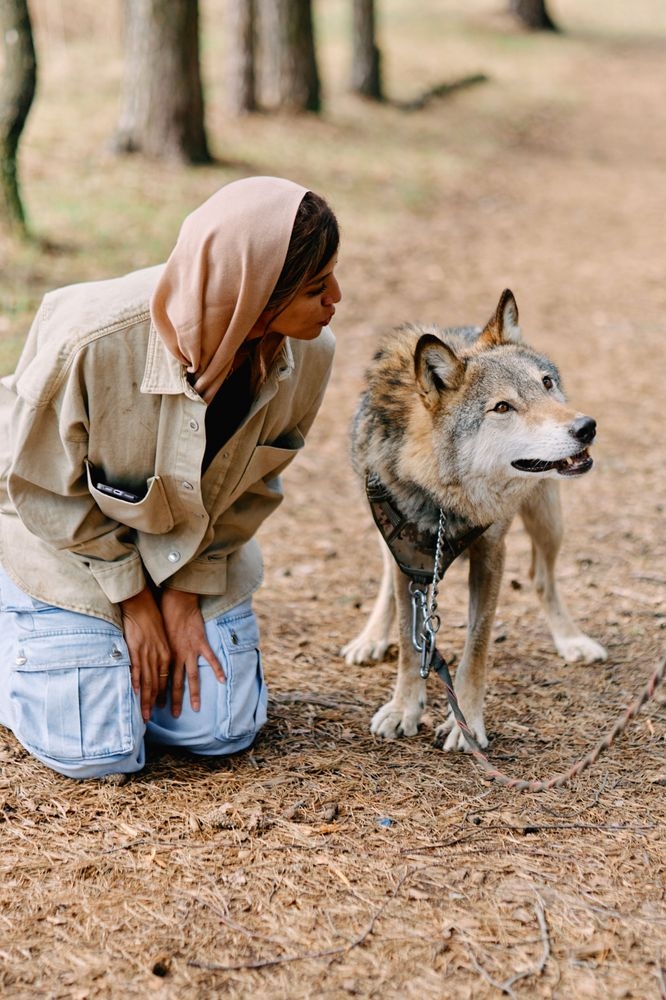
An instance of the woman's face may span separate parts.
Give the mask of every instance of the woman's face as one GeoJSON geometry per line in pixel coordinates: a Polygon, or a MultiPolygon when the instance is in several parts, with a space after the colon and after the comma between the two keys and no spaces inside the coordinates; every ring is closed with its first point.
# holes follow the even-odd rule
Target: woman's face
{"type": "Polygon", "coordinates": [[[265,333],[275,332],[285,336],[300,340],[313,340],[319,335],[323,327],[329,324],[335,312],[335,304],[341,300],[341,289],[334,272],[337,265],[337,254],[299,290],[286,307],[268,319],[268,324],[265,328],[265,333]]]}

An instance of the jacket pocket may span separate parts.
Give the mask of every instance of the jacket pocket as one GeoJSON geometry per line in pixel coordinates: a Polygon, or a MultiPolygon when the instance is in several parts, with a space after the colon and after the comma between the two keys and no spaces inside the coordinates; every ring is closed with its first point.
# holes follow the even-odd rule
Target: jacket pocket
{"type": "Polygon", "coordinates": [[[175,522],[168,501],[163,483],[159,476],[148,478],[146,494],[135,502],[109,495],[96,487],[91,464],[86,460],[86,471],[89,490],[100,510],[109,518],[138,531],[150,534],[163,534],[169,532],[174,526],[175,522]]]}
{"type": "Polygon", "coordinates": [[[301,449],[306,441],[299,431],[293,431],[287,436],[280,438],[274,445],[258,445],[254,450],[240,478],[231,493],[230,502],[234,501],[253,485],[263,481],[270,492],[278,496],[282,495],[278,482],[273,483],[301,449]]]}

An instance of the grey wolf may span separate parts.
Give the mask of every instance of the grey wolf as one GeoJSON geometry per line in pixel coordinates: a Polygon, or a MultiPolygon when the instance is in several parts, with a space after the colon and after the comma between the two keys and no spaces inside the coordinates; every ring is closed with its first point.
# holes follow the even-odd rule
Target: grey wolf
{"type": "MultiPolygon", "coordinates": [[[[586,474],[593,465],[589,450],[596,433],[596,421],[569,407],[556,364],[522,342],[516,300],[506,289],[485,328],[405,325],[384,339],[371,364],[352,430],[352,461],[359,476],[374,475],[390,494],[395,505],[419,533],[436,534],[440,507],[454,524],[489,527],[469,545],[469,616],[465,647],[455,677],[455,692],[466,719],[481,747],[488,744],[483,713],[489,645],[505,558],[505,536],[514,516],[520,514],[533,543],[531,573],[558,653],[567,661],[605,660],[607,651],[574,623],[559,593],[554,572],[563,532],[558,482],[586,474]]],[[[420,655],[413,647],[409,577],[401,570],[382,541],[383,575],[376,602],[363,631],[341,651],[350,665],[382,659],[389,644],[391,627],[397,607],[399,638],[398,674],[392,698],[374,714],[370,731],[388,739],[416,734],[426,706],[426,682],[420,675],[420,655]]],[[[436,730],[435,739],[448,750],[465,749],[464,737],[451,714],[436,730]]]]}

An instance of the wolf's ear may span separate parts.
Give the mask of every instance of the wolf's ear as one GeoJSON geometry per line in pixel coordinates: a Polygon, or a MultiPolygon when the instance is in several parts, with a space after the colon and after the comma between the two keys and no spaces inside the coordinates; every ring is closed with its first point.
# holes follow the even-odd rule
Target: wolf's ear
{"type": "Polygon", "coordinates": [[[414,361],[417,387],[427,406],[435,406],[442,391],[455,389],[462,383],[465,367],[464,361],[457,357],[451,349],[437,337],[432,334],[423,334],[417,343],[414,361]]]}
{"type": "Polygon", "coordinates": [[[482,332],[477,342],[480,346],[489,347],[497,346],[503,343],[512,342],[520,342],[522,338],[520,328],[518,324],[518,309],[514,295],[510,290],[506,288],[501,296],[495,313],[482,332]]]}

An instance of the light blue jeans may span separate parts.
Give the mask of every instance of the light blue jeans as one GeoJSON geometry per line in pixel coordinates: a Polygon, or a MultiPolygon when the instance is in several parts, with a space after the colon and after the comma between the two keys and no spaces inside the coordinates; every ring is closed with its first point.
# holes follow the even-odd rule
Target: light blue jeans
{"type": "Polygon", "coordinates": [[[131,687],[129,653],[121,630],[106,621],[46,604],[22,592],[0,568],[0,724],[7,726],[30,753],[61,774],[74,778],[98,778],[111,773],[130,773],[140,770],[145,764],[145,740],[207,756],[234,753],[249,747],[266,719],[267,693],[262,670],[257,623],[250,599],[206,624],[207,638],[222,666],[227,680],[221,684],[205,660],[199,659],[201,710],[192,711],[186,685],[181,716],[173,718],[168,700],[165,708],[155,708],[147,725],[142,721],[139,700],[131,687]]]}

